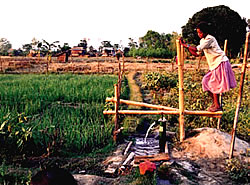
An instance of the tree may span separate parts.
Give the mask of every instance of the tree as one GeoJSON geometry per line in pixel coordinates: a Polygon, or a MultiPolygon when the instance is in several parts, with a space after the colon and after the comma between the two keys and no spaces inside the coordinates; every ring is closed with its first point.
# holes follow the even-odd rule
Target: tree
{"type": "Polygon", "coordinates": [[[174,56],[175,56],[177,52],[176,51],[176,40],[182,36],[176,32],[172,32],[171,39],[170,39],[168,47],[170,51],[173,55],[174,56]]]}
{"type": "Polygon", "coordinates": [[[167,48],[171,39],[171,34],[163,34],[165,33],[160,34],[157,32],[150,30],[146,33],[146,35],[140,38],[140,47],[145,48],[155,48],[153,49],[162,48],[167,48]]]}
{"type": "Polygon", "coordinates": [[[34,50],[38,49],[37,48],[37,44],[38,46],[39,41],[34,37],[31,42],[32,48],[34,50]]]}
{"type": "Polygon", "coordinates": [[[82,47],[86,52],[87,48],[87,43],[86,39],[80,40],[80,43],[78,45],[78,47],[82,47]]]}
{"type": "Polygon", "coordinates": [[[60,49],[59,52],[65,52],[70,50],[71,48],[68,43],[64,43],[64,45],[62,46],[58,45],[59,49],[60,49]]]}
{"type": "Polygon", "coordinates": [[[43,39],[44,46],[43,44],[44,48],[45,48],[50,51],[52,49],[57,47],[58,46],[54,44],[59,43],[59,41],[55,41],[51,43],[50,43],[43,39]]]}
{"type": "Polygon", "coordinates": [[[103,41],[100,43],[104,46],[102,47],[114,47],[111,45],[111,41],[103,41]]]}
{"type": "Polygon", "coordinates": [[[12,46],[10,42],[5,38],[0,38],[0,55],[8,55],[8,50],[12,48],[12,46]]]}
{"type": "Polygon", "coordinates": [[[131,38],[129,38],[129,41],[128,46],[131,48],[137,48],[138,46],[137,42],[133,41],[135,40],[131,38]]]}
{"type": "Polygon", "coordinates": [[[113,47],[115,51],[119,49],[120,48],[119,44],[114,44],[113,47]]]}
{"type": "Polygon", "coordinates": [[[24,55],[28,55],[29,54],[31,49],[32,49],[32,45],[30,44],[24,44],[22,47],[24,55]]]}
{"type": "Polygon", "coordinates": [[[129,56],[133,56],[134,57],[138,56],[145,57],[167,58],[172,58],[174,53],[171,52],[169,48],[170,48],[171,44],[172,35],[170,34],[166,34],[164,33],[160,34],[157,32],[150,30],[146,33],[146,35],[142,37],[140,37],[139,42],[139,48],[136,48],[134,43],[132,39],[130,39],[131,47],[129,52],[128,53],[129,56]]]}
{"type": "Polygon", "coordinates": [[[247,22],[248,26],[247,24],[248,28],[248,31],[250,31],[250,19],[248,19],[247,22]]]}
{"type": "Polygon", "coordinates": [[[218,41],[219,45],[223,47],[224,42],[227,38],[228,42],[228,50],[232,56],[236,56],[243,44],[245,39],[246,33],[246,28],[247,24],[245,18],[242,19],[238,13],[232,10],[228,7],[223,5],[219,5],[221,6],[209,7],[204,9],[194,14],[192,18],[190,18],[186,25],[182,26],[182,34],[184,39],[187,39],[188,42],[196,45],[199,44],[199,39],[196,32],[196,27],[199,22],[203,21],[207,22],[211,24],[211,34],[216,37],[217,41],[218,41]]]}

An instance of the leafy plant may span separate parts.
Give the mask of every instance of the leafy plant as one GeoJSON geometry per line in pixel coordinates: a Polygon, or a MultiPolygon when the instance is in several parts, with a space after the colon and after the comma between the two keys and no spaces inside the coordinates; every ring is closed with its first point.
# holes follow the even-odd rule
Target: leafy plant
{"type": "Polygon", "coordinates": [[[0,134],[7,140],[8,138],[12,138],[16,144],[18,148],[22,148],[26,141],[27,142],[32,136],[32,131],[33,127],[32,126],[28,126],[28,117],[23,113],[18,114],[14,114],[8,113],[5,117],[4,115],[4,120],[1,125],[0,128],[0,134]]]}
{"type": "Polygon", "coordinates": [[[26,185],[30,183],[32,173],[29,169],[23,168],[18,168],[7,164],[6,161],[3,161],[0,166],[0,184],[6,185],[11,184],[26,185]],[[18,174],[17,172],[18,170],[18,174]]]}
{"type": "Polygon", "coordinates": [[[248,183],[249,181],[249,171],[250,171],[247,164],[242,164],[240,160],[236,158],[231,159],[227,160],[226,172],[227,172],[232,180],[237,181],[237,183],[248,183]]]}

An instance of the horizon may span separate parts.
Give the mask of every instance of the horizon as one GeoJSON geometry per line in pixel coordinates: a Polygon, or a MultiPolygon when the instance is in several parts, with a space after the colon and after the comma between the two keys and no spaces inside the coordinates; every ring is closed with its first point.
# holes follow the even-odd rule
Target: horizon
{"type": "Polygon", "coordinates": [[[112,0],[105,1],[95,0],[89,1],[73,0],[69,2],[66,0],[61,1],[57,0],[52,1],[46,0],[36,3],[30,0],[25,0],[21,2],[17,0],[10,1],[5,1],[0,3],[3,8],[0,13],[1,21],[0,38],[6,38],[12,45],[13,49],[22,48],[22,45],[30,43],[34,37],[39,41],[45,40],[49,42],[60,41],[60,46],[67,42],[70,47],[76,46],[85,37],[88,43],[88,47],[92,45],[96,49],[100,46],[102,41],[110,41],[112,45],[117,44],[126,48],[130,38],[137,42],[139,38],[144,36],[149,29],[161,33],[170,34],[174,32],[181,33],[181,27],[185,25],[192,16],[203,9],[209,7],[224,5],[237,12],[243,18],[250,19],[250,14],[244,0],[232,1],[234,0],[190,0],[189,2],[178,0],[167,2],[163,0],[149,1],[151,0],[140,2],[139,0],[135,1],[129,0],[125,2],[112,0]]]}

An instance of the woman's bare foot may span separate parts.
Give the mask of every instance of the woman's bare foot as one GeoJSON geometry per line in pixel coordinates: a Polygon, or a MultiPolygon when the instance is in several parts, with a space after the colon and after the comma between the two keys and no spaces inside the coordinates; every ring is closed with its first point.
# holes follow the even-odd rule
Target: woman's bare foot
{"type": "Polygon", "coordinates": [[[222,111],[222,108],[219,106],[214,106],[216,105],[209,107],[208,110],[209,112],[213,112],[222,111]]]}

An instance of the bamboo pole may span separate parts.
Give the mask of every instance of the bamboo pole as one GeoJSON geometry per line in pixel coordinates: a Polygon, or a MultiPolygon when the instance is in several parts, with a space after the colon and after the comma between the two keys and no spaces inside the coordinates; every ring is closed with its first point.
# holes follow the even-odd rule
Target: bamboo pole
{"type": "Polygon", "coordinates": [[[122,72],[122,76],[124,74],[125,70],[125,64],[124,57],[124,53],[122,53],[122,66],[123,64],[122,72]]]}
{"type": "Polygon", "coordinates": [[[97,73],[99,74],[100,72],[99,67],[100,69],[100,62],[101,61],[97,60],[98,64],[98,69],[97,73]]]}
{"type": "MultiPolygon", "coordinates": [[[[121,105],[123,102],[123,104],[132,105],[143,107],[152,108],[161,110],[165,110],[174,111],[179,109],[164,106],[160,105],[155,105],[146,103],[133,101],[129,100],[125,100],[121,99],[120,100],[121,105]]],[[[109,102],[116,102],[116,99],[114,98],[106,98],[106,101],[109,102]]]]}
{"type": "Polygon", "coordinates": [[[247,63],[247,59],[248,45],[250,32],[248,32],[246,38],[245,45],[244,56],[242,68],[240,82],[239,92],[237,102],[235,114],[234,121],[234,123],[232,131],[232,135],[230,149],[229,159],[231,159],[233,157],[233,153],[235,141],[236,130],[237,124],[239,113],[239,111],[241,103],[242,96],[244,83],[245,74],[247,63]]]}
{"type": "MultiPolygon", "coordinates": [[[[227,51],[227,38],[224,43],[224,52],[226,55],[227,51]]],[[[219,101],[221,108],[222,106],[222,102],[223,104],[222,99],[222,93],[220,93],[219,97],[219,101]]],[[[221,118],[219,118],[217,124],[217,129],[220,129],[221,118]]]]}
{"type": "Polygon", "coordinates": [[[199,57],[198,64],[197,65],[197,69],[199,73],[200,70],[200,65],[202,57],[202,52],[199,57]]]}
{"type": "Polygon", "coordinates": [[[121,64],[119,58],[118,60],[118,95],[120,98],[121,86],[122,77],[121,74],[122,74],[121,71],[121,64]]]}
{"type": "Polygon", "coordinates": [[[117,137],[117,131],[119,128],[119,95],[118,88],[118,84],[114,84],[115,98],[117,101],[115,103],[115,112],[114,110],[115,114],[115,118],[114,116],[115,122],[115,128],[113,134],[113,139],[116,143],[117,137]]]}
{"type": "Polygon", "coordinates": [[[224,42],[224,52],[226,56],[227,53],[227,45],[228,41],[227,38],[224,42]]]}
{"type": "Polygon", "coordinates": [[[184,67],[184,48],[182,44],[181,47],[181,61],[183,64],[183,69],[184,67]]]}
{"type": "MultiPolygon", "coordinates": [[[[156,115],[164,114],[169,115],[169,114],[173,115],[177,115],[180,114],[179,110],[168,110],[170,111],[164,110],[120,110],[119,109],[118,114],[130,114],[139,115],[143,114],[156,115]]],[[[184,114],[187,115],[195,115],[211,117],[217,117],[217,118],[221,116],[222,115],[222,111],[215,112],[203,111],[192,111],[184,110],[184,114]]],[[[103,114],[110,115],[116,114],[116,111],[103,111],[103,114]]]]}
{"type": "Polygon", "coordinates": [[[183,141],[185,137],[184,120],[184,91],[183,74],[183,68],[184,64],[183,55],[185,54],[181,53],[184,51],[182,44],[181,46],[179,40],[176,40],[177,51],[178,63],[178,69],[179,87],[179,122],[180,138],[180,142],[182,142],[183,141]]]}
{"type": "Polygon", "coordinates": [[[171,70],[173,73],[174,69],[174,63],[176,59],[175,57],[172,61],[172,65],[170,66],[172,66],[171,70]]]}
{"type": "Polygon", "coordinates": [[[113,133],[113,138],[116,143],[117,137],[117,131],[119,128],[119,108],[120,100],[121,84],[121,65],[119,60],[117,57],[118,63],[118,83],[114,85],[115,89],[115,100],[116,98],[115,105],[115,129],[113,133]]]}

